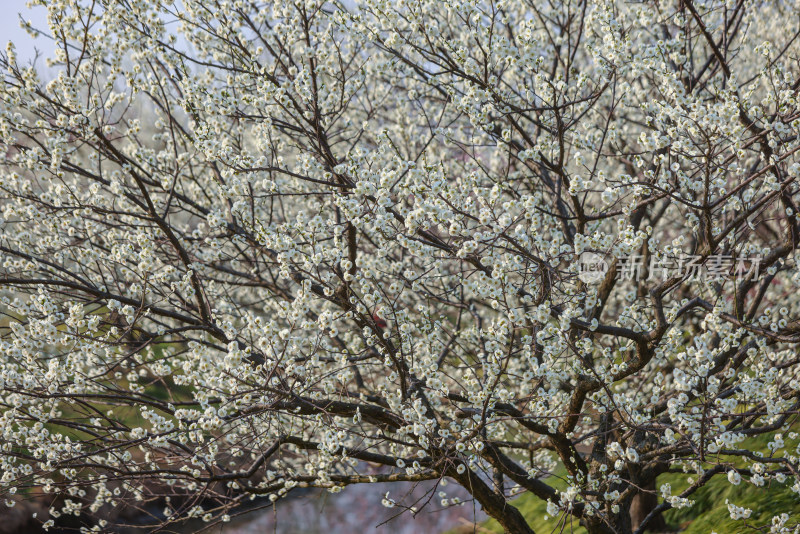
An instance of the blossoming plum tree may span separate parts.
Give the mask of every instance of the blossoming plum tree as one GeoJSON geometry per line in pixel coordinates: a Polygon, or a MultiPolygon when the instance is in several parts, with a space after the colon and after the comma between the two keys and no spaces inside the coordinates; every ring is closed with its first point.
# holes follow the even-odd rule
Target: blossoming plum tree
{"type": "MultiPolygon", "coordinates": [[[[448,480],[459,484],[510,533],[534,532],[537,518],[522,517],[512,499],[524,491],[548,503],[548,513],[597,533],[641,532],[658,526],[664,509],[692,506],[692,494],[716,477],[737,484],[800,486],[796,425],[800,403],[798,231],[800,3],[788,0],[563,0],[367,0],[360,2],[224,0],[34,0],[48,9],[49,28],[40,31],[57,46],[47,75],[18,59],[13,44],[0,59],[4,77],[0,92],[0,310],[0,486],[7,497],[35,489],[52,495],[48,527],[66,514],[89,515],[105,526],[110,506],[159,504],[163,524],[193,517],[219,522],[252,497],[281,498],[295,488],[398,481],[448,480]],[[701,281],[672,268],[684,254],[759,261],[760,270],[725,269],[701,281]],[[608,270],[593,284],[581,279],[576,258],[587,250],[607,258],[608,270]],[[664,473],[684,473],[687,486],[681,493],[656,480],[664,473]],[[625,259],[643,257],[641,276],[620,276],[625,259]],[[767,455],[749,445],[759,435],[769,444],[767,455]]],[[[797,518],[782,514],[769,525],[776,533],[793,528],[797,518]]],[[[731,501],[731,516],[753,525],[750,511],[731,501]]]]}

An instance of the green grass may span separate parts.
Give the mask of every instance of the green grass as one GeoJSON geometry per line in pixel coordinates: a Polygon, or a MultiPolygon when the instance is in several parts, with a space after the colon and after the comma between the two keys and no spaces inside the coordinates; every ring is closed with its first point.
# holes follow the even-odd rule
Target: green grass
{"type": "MultiPolygon", "coordinates": [[[[544,519],[547,515],[547,503],[537,498],[530,494],[525,494],[514,501],[514,504],[533,527],[537,534],[563,533],[586,534],[586,530],[579,524],[577,519],[572,516],[561,515],[560,517],[550,517],[544,519]]],[[[503,534],[504,530],[495,520],[491,520],[482,525],[488,532],[503,534]]]]}
{"type": "MultiPolygon", "coordinates": [[[[730,485],[724,473],[714,477],[703,487],[689,497],[695,503],[692,507],[681,509],[672,509],[665,512],[664,516],[669,531],[679,531],[688,534],[708,534],[712,532],[719,534],[757,532],[751,527],[762,527],[770,525],[773,517],[787,512],[791,517],[787,526],[800,522],[800,496],[790,489],[793,482],[788,476],[786,483],[778,483],[773,480],[760,487],[753,485],[744,475],[739,486],[730,485]],[[752,514],[747,521],[731,519],[726,500],[738,506],[752,509],[752,514]]],[[[576,520],[569,517],[547,517],[547,503],[526,492],[512,503],[517,507],[538,534],[563,533],[585,534],[586,530],[580,526],[576,520]]],[[[688,478],[692,475],[669,473],[660,476],[657,481],[656,488],[667,482],[671,485],[673,495],[677,495],[689,486],[688,478]]],[[[749,439],[739,445],[744,449],[761,452],[768,456],[767,442],[772,438],[766,435],[749,439]]],[[[494,519],[481,524],[479,532],[503,533],[503,529],[494,519]]],[[[566,484],[555,476],[545,481],[556,489],[563,490],[566,484]]],[[[794,449],[797,440],[787,440],[787,449],[794,449]]],[[[451,534],[473,532],[469,530],[453,530],[451,534]]],[[[737,467],[745,467],[748,462],[736,461],[737,467]]]]}
{"type": "MultiPolygon", "coordinates": [[[[747,525],[759,527],[770,524],[773,516],[788,512],[792,517],[790,525],[800,520],[800,496],[790,489],[793,482],[779,483],[773,480],[769,481],[762,487],[755,486],[743,475],[741,483],[737,486],[730,484],[725,475],[721,474],[714,477],[702,488],[689,497],[696,504],[689,508],[669,510],[663,514],[667,523],[673,530],[680,530],[688,534],[703,534],[715,531],[719,534],[745,532],[754,532],[747,525]],[[747,521],[731,519],[726,500],[738,506],[752,509],[752,514],[747,521]]],[[[772,433],[751,438],[740,444],[739,447],[769,456],[767,444],[772,438],[772,433]]],[[[666,482],[671,484],[674,495],[688,487],[687,475],[677,474],[665,474],[658,478],[657,487],[666,482]]],[[[786,438],[786,450],[795,449],[797,441],[786,438]]],[[[749,462],[741,460],[734,461],[737,467],[747,467],[749,462]]],[[[729,456],[724,460],[731,461],[729,456]]]]}
{"type": "MultiPolygon", "coordinates": [[[[746,525],[758,527],[771,524],[772,516],[788,513],[792,516],[791,524],[800,519],[800,497],[790,490],[790,483],[778,484],[773,482],[762,487],[757,487],[743,480],[739,486],[732,486],[723,475],[713,479],[703,488],[693,494],[694,506],[678,510],[669,510],[664,514],[669,531],[680,531],[686,534],[708,534],[712,532],[719,534],[755,532],[746,525]],[[752,509],[752,515],[746,522],[731,520],[725,499],[736,505],[752,509]]],[[[546,503],[530,494],[525,493],[513,502],[538,534],[564,533],[586,534],[586,530],[574,519],[560,517],[543,519],[547,516],[546,503]]],[[[674,495],[686,485],[684,475],[667,474],[658,478],[658,486],[666,482],[672,484],[674,495]]],[[[494,520],[490,520],[481,525],[481,532],[503,533],[503,528],[494,520]]]]}
{"type": "MultiPolygon", "coordinates": [[[[546,534],[557,532],[580,534],[586,534],[586,530],[580,526],[577,520],[571,516],[550,517],[547,513],[547,503],[527,492],[513,501],[513,505],[518,508],[523,515],[533,527],[537,534],[546,534]]],[[[502,534],[504,531],[497,521],[491,519],[481,525],[478,532],[488,532],[502,534]]],[[[552,477],[547,479],[547,483],[556,489],[561,490],[566,489],[566,483],[560,478],[552,477]]],[[[452,531],[446,534],[464,534],[474,532],[470,526],[452,531]]]]}
{"type": "MultiPolygon", "coordinates": [[[[744,480],[737,486],[731,485],[723,475],[712,479],[705,487],[697,491],[692,497],[696,504],[690,508],[667,511],[664,515],[667,524],[674,530],[680,530],[688,534],[706,534],[714,531],[719,534],[753,532],[747,525],[758,527],[771,524],[772,516],[788,513],[793,516],[794,521],[800,519],[800,497],[790,490],[790,483],[779,484],[774,481],[760,488],[744,480]],[[741,520],[735,521],[730,518],[726,500],[738,506],[749,508],[753,511],[746,523],[741,520]]],[[[674,481],[673,488],[677,487],[681,478],[675,475],[666,475],[659,478],[659,483],[674,481]]]]}

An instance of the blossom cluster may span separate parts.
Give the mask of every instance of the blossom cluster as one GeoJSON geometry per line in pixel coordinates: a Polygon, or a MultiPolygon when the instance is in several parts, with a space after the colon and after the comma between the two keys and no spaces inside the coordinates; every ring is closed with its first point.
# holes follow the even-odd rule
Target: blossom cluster
{"type": "MultiPolygon", "coordinates": [[[[358,2],[219,0],[212,9],[206,0],[33,0],[48,11],[48,34],[58,47],[46,74],[19,58],[12,43],[0,57],[0,492],[42,492],[54,503],[42,523],[49,528],[70,514],[105,519],[112,508],[157,504],[167,523],[192,518],[220,522],[251,497],[282,498],[296,488],[319,487],[335,492],[350,484],[448,479],[460,485],[510,533],[532,531],[511,500],[524,491],[547,503],[548,515],[582,523],[592,534],[647,527],[663,510],[693,506],[692,495],[711,479],[800,490],[798,440],[800,305],[796,249],[800,240],[800,135],[798,2],[708,0],[598,1],[366,0],[358,2]],[[703,266],[715,258],[759,258],[758,267],[700,285],[665,269],[652,277],[621,276],[626,257],[659,266],[689,250],[703,266]],[[586,251],[603,251],[609,268],[587,284],[575,259],[586,251]],[[684,476],[687,489],[677,494],[656,479],[667,470],[684,476]],[[631,518],[632,502],[658,501],[647,517],[631,518]],[[763,436],[768,452],[753,449],[763,436]]],[[[788,532],[797,519],[777,515],[765,528],[788,532]]],[[[730,518],[752,521],[751,511],[730,501],[730,518]]],[[[419,512],[387,494],[383,505],[419,512]]],[[[440,505],[458,504],[442,489],[440,505]]]]}

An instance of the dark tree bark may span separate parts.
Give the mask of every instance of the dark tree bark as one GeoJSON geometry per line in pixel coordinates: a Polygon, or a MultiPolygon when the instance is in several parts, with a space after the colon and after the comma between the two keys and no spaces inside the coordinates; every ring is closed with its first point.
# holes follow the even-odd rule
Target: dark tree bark
{"type": "MultiPolygon", "coordinates": [[[[647,516],[658,504],[658,497],[656,491],[656,481],[652,477],[647,483],[642,486],[642,490],[635,495],[631,504],[630,511],[632,530],[636,531],[647,516]]],[[[666,523],[661,513],[648,522],[646,532],[662,532],[666,530],[666,523]]]]}
{"type": "Polygon", "coordinates": [[[534,530],[529,526],[526,520],[516,507],[507,502],[503,496],[493,492],[489,486],[469,469],[463,473],[459,473],[452,467],[449,474],[477,500],[488,515],[498,521],[506,533],[513,534],[535,534],[534,530]]]}

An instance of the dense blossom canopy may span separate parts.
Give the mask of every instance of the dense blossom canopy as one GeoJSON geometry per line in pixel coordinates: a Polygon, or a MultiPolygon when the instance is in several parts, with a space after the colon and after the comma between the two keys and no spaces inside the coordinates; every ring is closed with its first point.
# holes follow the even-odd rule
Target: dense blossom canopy
{"type": "MultiPolygon", "coordinates": [[[[299,486],[339,490],[352,483],[436,480],[459,484],[510,533],[534,531],[512,502],[522,491],[548,502],[548,515],[583,524],[592,533],[644,531],[667,508],[692,506],[692,493],[715,477],[733,484],[786,485],[800,494],[798,438],[800,313],[798,177],[800,173],[800,2],[771,0],[367,0],[359,2],[224,0],[35,0],[48,9],[49,28],[29,29],[57,45],[46,71],[19,60],[12,44],[0,58],[0,312],[0,493],[53,493],[46,527],[73,513],[102,519],[109,507],[159,505],[165,522],[191,517],[224,522],[235,507],[258,495],[277,500],[299,486]],[[686,489],[679,493],[656,479],[667,471],[685,473],[686,489]],[[594,276],[580,276],[586,252],[606,263],[594,276]],[[702,275],[682,269],[689,254],[702,275]],[[752,449],[757,435],[769,453],[752,449]]],[[[797,519],[784,514],[765,523],[777,533],[793,528],[797,519]]],[[[730,501],[730,517],[747,521],[752,511],[730,501]]],[[[390,492],[384,505],[406,505],[390,492]]],[[[446,495],[428,506],[455,505],[446,495]]]]}

